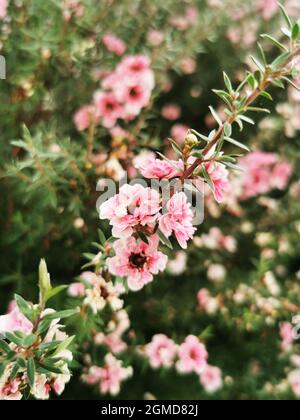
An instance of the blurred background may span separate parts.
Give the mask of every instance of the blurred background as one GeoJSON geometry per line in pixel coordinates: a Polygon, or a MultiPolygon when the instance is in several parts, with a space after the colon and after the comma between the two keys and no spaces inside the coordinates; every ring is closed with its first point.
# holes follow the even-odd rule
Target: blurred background
{"type": "MultiPolygon", "coordinates": [[[[278,53],[271,44],[259,38],[260,33],[269,33],[280,39],[285,37],[280,30],[283,25],[277,2],[272,0],[188,0],[184,1],[164,0],[47,0],[0,0],[0,49],[6,60],[6,79],[0,81],[0,310],[4,314],[15,292],[30,300],[36,299],[37,267],[41,257],[45,256],[54,284],[69,284],[78,276],[85,261],[83,253],[91,252],[91,243],[97,241],[97,228],[102,228],[109,237],[109,225],[100,221],[96,209],[98,179],[109,176],[117,181],[127,171],[134,176],[133,161],[146,150],[158,150],[172,157],[167,137],[182,143],[188,127],[207,134],[215,127],[207,107],[212,104],[222,116],[222,104],[211,90],[223,87],[223,70],[238,84],[248,68],[254,69],[248,55],[257,54],[257,40],[262,43],[270,60],[278,53]],[[116,67],[123,57],[138,54],[149,57],[156,80],[151,99],[134,119],[120,121],[110,128],[98,124],[93,134],[78,111],[91,102],[104,77],[116,67]]],[[[232,188],[221,207],[210,196],[206,197],[205,219],[187,252],[171,251],[168,270],[140,292],[127,295],[125,300],[131,323],[125,335],[130,350],[128,356],[134,366],[134,377],[126,382],[117,398],[134,399],[150,398],[169,399],[300,399],[300,346],[293,341],[291,332],[293,316],[300,315],[300,95],[297,89],[272,87],[273,103],[262,97],[257,105],[271,109],[271,115],[256,115],[256,126],[248,126],[239,139],[251,148],[251,153],[240,161],[246,173],[232,173],[232,188]],[[174,371],[152,370],[144,360],[129,354],[135,346],[146,344],[156,333],[164,333],[178,342],[191,333],[199,336],[206,342],[211,362],[222,370],[223,387],[213,394],[207,393],[197,377],[177,375],[174,371]]],[[[98,391],[80,382],[80,368],[62,398],[99,398],[98,391]]],[[[300,17],[299,0],[282,1],[293,20],[300,17]]],[[[67,298],[63,296],[52,305],[59,307],[67,298]]]]}

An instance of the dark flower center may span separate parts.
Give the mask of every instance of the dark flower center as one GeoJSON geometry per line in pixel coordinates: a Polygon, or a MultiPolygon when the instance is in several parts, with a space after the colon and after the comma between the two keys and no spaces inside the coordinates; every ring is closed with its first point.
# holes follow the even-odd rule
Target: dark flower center
{"type": "Polygon", "coordinates": [[[129,259],[129,261],[132,267],[135,268],[142,268],[147,261],[147,257],[145,255],[141,254],[132,254],[129,259]]]}

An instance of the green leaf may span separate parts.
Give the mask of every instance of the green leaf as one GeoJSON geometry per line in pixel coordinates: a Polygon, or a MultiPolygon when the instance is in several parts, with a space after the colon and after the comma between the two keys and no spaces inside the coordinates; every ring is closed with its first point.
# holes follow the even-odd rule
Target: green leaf
{"type": "Polygon", "coordinates": [[[57,355],[69,347],[76,337],[75,335],[69,337],[65,340],[59,344],[54,354],[54,356],[57,355]]]}
{"type": "Polygon", "coordinates": [[[29,358],[27,364],[27,371],[28,381],[31,388],[34,386],[35,378],[35,363],[33,358],[29,358]]]}
{"type": "Polygon", "coordinates": [[[234,164],[235,163],[227,162],[225,160],[224,165],[229,168],[237,171],[244,172],[244,169],[238,165],[234,164]]]}
{"type": "Polygon", "coordinates": [[[173,249],[172,243],[170,241],[163,233],[160,229],[157,229],[157,233],[162,243],[171,249],[173,249]]]}
{"type": "Polygon", "coordinates": [[[11,351],[11,350],[9,346],[4,340],[0,340],[0,350],[1,350],[5,353],[10,353],[11,351]]]}
{"type": "Polygon", "coordinates": [[[285,8],[282,4],[279,3],[279,6],[284,17],[287,24],[290,30],[291,29],[293,28],[293,25],[291,19],[289,17],[287,12],[285,8]]]}
{"type": "Polygon", "coordinates": [[[211,189],[213,192],[215,189],[214,184],[204,165],[201,165],[201,170],[203,177],[204,178],[211,189]]]}
{"type": "Polygon", "coordinates": [[[17,335],[9,332],[6,332],[5,335],[6,338],[13,343],[20,347],[24,346],[23,345],[23,339],[20,338],[16,336],[17,335]]]}
{"type": "Polygon", "coordinates": [[[232,84],[229,77],[228,76],[225,72],[223,72],[223,76],[225,85],[229,93],[231,93],[233,91],[232,84]]]}
{"type": "Polygon", "coordinates": [[[222,124],[222,123],[221,119],[218,114],[211,105],[210,107],[209,105],[209,108],[214,118],[220,127],[222,124]]]}
{"type": "Polygon", "coordinates": [[[15,293],[14,298],[21,313],[28,319],[33,323],[35,312],[31,306],[20,296],[16,294],[15,293]]]}
{"type": "Polygon", "coordinates": [[[243,144],[236,140],[229,137],[224,137],[224,140],[236,146],[249,152],[250,150],[247,146],[243,144]]]}
{"type": "Polygon", "coordinates": [[[172,139],[170,138],[168,138],[168,140],[171,144],[172,147],[176,154],[179,154],[177,155],[181,156],[183,155],[181,147],[172,139]]]}
{"type": "Polygon", "coordinates": [[[52,289],[50,278],[45,260],[43,259],[42,259],[39,266],[39,279],[40,299],[40,304],[43,306],[45,303],[45,297],[48,291],[52,289]]]}
{"type": "Polygon", "coordinates": [[[38,348],[40,350],[44,352],[45,351],[51,351],[57,348],[57,346],[62,342],[61,341],[57,341],[53,341],[45,343],[41,343],[38,348]]]}
{"type": "Polygon", "coordinates": [[[44,373],[52,373],[61,374],[63,373],[61,369],[57,368],[54,364],[43,362],[44,363],[38,362],[37,365],[37,367],[41,367],[42,368],[44,373]]]}
{"type": "Polygon", "coordinates": [[[101,245],[104,246],[106,242],[106,238],[104,232],[100,229],[98,229],[98,233],[99,239],[101,245]]]}
{"type": "Polygon", "coordinates": [[[68,287],[67,285],[61,285],[47,291],[45,297],[45,303],[50,299],[60,293],[68,287]]]}
{"type": "Polygon", "coordinates": [[[277,79],[274,79],[270,80],[270,83],[274,86],[278,87],[282,89],[285,89],[285,86],[281,80],[277,79]]]}
{"type": "Polygon", "coordinates": [[[256,58],[254,56],[250,56],[250,57],[255,64],[259,69],[262,72],[266,71],[265,70],[265,66],[256,58]]]}
{"type": "Polygon", "coordinates": [[[263,62],[266,67],[268,65],[264,50],[263,50],[262,46],[258,41],[258,46],[263,62]]]}
{"type": "Polygon", "coordinates": [[[264,34],[260,35],[262,38],[271,42],[276,46],[281,49],[285,51],[287,51],[287,48],[281,43],[273,37],[267,34],[264,34]]]}
{"type": "Polygon", "coordinates": [[[24,338],[23,342],[23,346],[26,347],[31,347],[35,342],[37,338],[38,337],[34,334],[30,334],[24,338]]]}
{"type": "Polygon", "coordinates": [[[266,91],[262,91],[260,94],[260,96],[262,96],[267,99],[271,101],[273,101],[273,99],[271,95],[267,92],[266,91]]]}
{"type": "Polygon", "coordinates": [[[298,86],[291,80],[287,77],[283,76],[282,79],[289,83],[290,85],[298,91],[300,92],[300,87],[298,86]]]}
{"type": "Polygon", "coordinates": [[[275,69],[281,68],[291,56],[291,54],[288,50],[288,52],[285,52],[278,57],[271,63],[271,67],[275,69]]]}
{"type": "Polygon", "coordinates": [[[232,133],[232,128],[231,124],[227,123],[225,123],[224,128],[224,130],[225,136],[230,137],[232,133]]]}
{"type": "Polygon", "coordinates": [[[252,125],[255,125],[255,121],[248,117],[244,115],[239,115],[239,118],[244,121],[252,125]]]}
{"type": "Polygon", "coordinates": [[[143,232],[139,231],[137,231],[137,234],[142,241],[147,244],[149,244],[149,241],[147,237],[143,232]]]}
{"type": "Polygon", "coordinates": [[[268,109],[256,107],[249,107],[246,109],[250,112],[261,112],[269,114],[272,112],[268,109]]]}
{"type": "Polygon", "coordinates": [[[67,318],[79,313],[79,311],[76,307],[76,309],[72,309],[61,311],[56,312],[52,314],[49,314],[44,316],[44,320],[48,320],[61,319],[67,318]]]}

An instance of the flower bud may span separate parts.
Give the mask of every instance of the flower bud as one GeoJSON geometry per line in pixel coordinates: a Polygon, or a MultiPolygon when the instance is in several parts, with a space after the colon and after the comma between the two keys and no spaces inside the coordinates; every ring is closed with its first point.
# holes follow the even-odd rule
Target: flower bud
{"type": "Polygon", "coordinates": [[[48,272],[46,263],[44,259],[42,259],[39,266],[39,278],[40,298],[40,304],[44,303],[47,292],[52,288],[51,285],[50,276],[48,272]]]}
{"type": "Polygon", "coordinates": [[[185,138],[185,145],[191,148],[195,146],[199,143],[197,136],[193,134],[190,132],[188,132],[185,138]]]}

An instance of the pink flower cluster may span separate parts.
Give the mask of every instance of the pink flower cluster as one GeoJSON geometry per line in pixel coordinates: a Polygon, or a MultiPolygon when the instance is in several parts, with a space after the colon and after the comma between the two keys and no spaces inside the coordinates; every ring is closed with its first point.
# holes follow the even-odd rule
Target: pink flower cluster
{"type": "Polygon", "coordinates": [[[114,243],[113,248],[115,252],[115,256],[107,260],[109,271],[115,276],[127,277],[129,288],[134,291],[139,290],[145,285],[153,280],[153,276],[166,268],[167,257],[158,250],[159,237],[155,232],[158,226],[160,230],[168,239],[173,233],[182,248],[187,248],[187,241],[193,237],[195,230],[193,226],[193,212],[184,192],[175,193],[167,203],[162,213],[160,194],[154,189],[142,187],[141,185],[123,185],[118,194],[111,198],[100,207],[100,218],[109,220],[112,227],[113,236],[120,239],[114,243]],[[147,242],[139,239],[139,233],[144,231],[148,238],[147,242]]]}
{"type": "Polygon", "coordinates": [[[91,308],[92,312],[96,314],[104,309],[108,305],[115,311],[120,310],[123,306],[123,301],[120,297],[125,291],[123,285],[119,283],[114,284],[110,281],[105,281],[103,277],[92,272],[84,272],[81,276],[81,282],[72,283],[68,289],[68,293],[71,297],[78,298],[83,298],[83,304],[91,308]]]}
{"type": "Polygon", "coordinates": [[[103,394],[110,394],[113,396],[117,395],[120,391],[121,383],[126,380],[132,376],[133,371],[132,367],[123,367],[123,363],[119,360],[114,357],[110,352],[105,357],[103,367],[93,366],[90,367],[88,373],[83,375],[82,378],[84,382],[90,385],[94,385],[99,383],[100,392],[103,394]]]}
{"type": "MultiPolygon", "coordinates": [[[[150,67],[150,61],[145,55],[137,55],[135,56],[127,56],[123,58],[114,71],[107,75],[102,81],[101,89],[95,92],[94,97],[93,104],[85,106],[75,113],[74,119],[77,129],[81,131],[89,127],[92,121],[100,122],[105,128],[111,128],[115,126],[118,119],[127,120],[133,120],[149,102],[154,85],[154,74],[150,67]]],[[[108,34],[104,38],[105,45],[115,52],[120,53],[125,47],[120,44],[121,40],[116,39],[112,34],[108,34]]]]}
{"type": "Polygon", "coordinates": [[[174,341],[163,334],[158,334],[152,337],[152,341],[145,346],[144,351],[145,354],[149,360],[150,366],[155,369],[164,367],[165,368],[172,368],[174,365],[179,373],[194,373],[198,375],[201,383],[206,391],[205,392],[212,393],[222,388],[222,375],[220,369],[207,364],[208,354],[206,349],[196,336],[192,335],[187,336],[183,343],[178,346],[174,341]]]}
{"type": "Polygon", "coordinates": [[[258,195],[267,193],[274,189],[284,190],[288,183],[292,173],[292,167],[289,163],[280,161],[278,155],[272,153],[257,151],[248,154],[248,155],[239,159],[239,163],[244,169],[244,177],[241,177],[242,186],[243,190],[241,198],[245,200],[258,195]]]}

